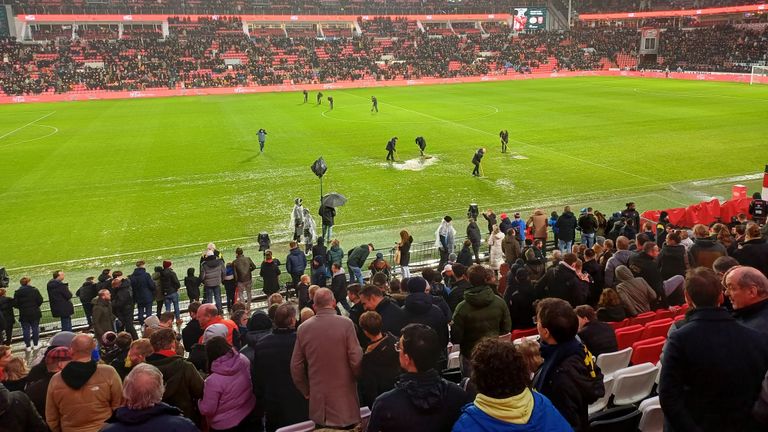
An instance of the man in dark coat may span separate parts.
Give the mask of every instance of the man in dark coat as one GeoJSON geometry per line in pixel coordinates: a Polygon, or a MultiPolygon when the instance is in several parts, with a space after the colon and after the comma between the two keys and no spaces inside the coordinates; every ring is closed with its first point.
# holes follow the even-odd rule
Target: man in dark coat
{"type": "Polygon", "coordinates": [[[128,332],[134,340],[139,339],[133,323],[133,319],[134,303],[131,284],[129,279],[123,276],[123,272],[115,271],[113,275],[112,285],[113,289],[112,304],[113,311],[122,325],[122,329],[128,332]]]}
{"type": "Polygon", "coordinates": [[[574,270],[573,266],[578,258],[575,253],[564,253],[562,260],[559,264],[548,269],[544,276],[535,284],[535,289],[539,298],[553,297],[565,300],[575,307],[585,303],[589,292],[582,292],[578,289],[579,285],[579,278],[574,270]]]}
{"type": "Polygon", "coordinates": [[[10,392],[0,382],[0,424],[3,430],[12,431],[39,432],[45,432],[49,430],[47,425],[24,392],[18,391],[10,392]]]}
{"type": "Polygon", "coordinates": [[[579,330],[578,335],[582,342],[589,350],[593,356],[597,357],[601,354],[614,352],[618,351],[617,339],[613,328],[608,324],[598,320],[595,310],[590,305],[582,305],[575,308],[575,312],[579,322],[579,330]]]}
{"type": "MultiPolygon", "coordinates": [[[[427,325],[437,333],[441,346],[447,346],[449,341],[448,324],[449,320],[438,306],[434,305],[431,295],[425,292],[428,286],[427,282],[424,278],[418,277],[413,277],[408,280],[407,288],[409,293],[405,300],[405,304],[402,308],[404,312],[406,325],[415,323],[427,325]]],[[[447,354],[446,350],[440,350],[439,364],[442,368],[447,362],[447,354]]]]}
{"type": "Polygon", "coordinates": [[[482,235],[478,226],[474,218],[470,218],[469,221],[466,232],[467,233],[467,237],[471,242],[476,264],[480,263],[479,257],[479,253],[480,247],[482,243],[482,235]]]}
{"type": "Polygon", "coordinates": [[[398,138],[397,137],[393,137],[393,138],[389,140],[385,148],[388,152],[386,158],[387,161],[395,161],[395,157],[394,154],[396,151],[396,146],[398,138]]]}
{"type": "Polygon", "coordinates": [[[74,307],[71,301],[72,295],[68,287],[68,284],[63,282],[65,275],[63,271],[54,271],[52,279],[48,282],[47,287],[48,297],[50,304],[52,316],[60,319],[62,331],[72,331],[72,323],[71,318],[74,313],[74,307]]]}
{"type": "Polygon", "coordinates": [[[593,361],[593,357],[584,345],[576,339],[578,328],[578,319],[571,306],[564,300],[553,298],[546,298],[537,305],[537,326],[542,343],[541,352],[544,362],[535,375],[533,381],[534,389],[548,397],[562,415],[577,432],[587,431],[589,427],[588,416],[588,406],[604,395],[603,375],[593,361]]]}
{"type": "Polygon", "coordinates": [[[398,307],[396,303],[388,298],[385,298],[382,290],[374,285],[365,285],[362,289],[360,294],[361,302],[366,311],[376,311],[382,318],[382,331],[391,333],[396,336],[400,335],[402,329],[405,325],[405,313],[398,307]]]}
{"type": "Polygon", "coordinates": [[[472,159],[472,163],[474,166],[472,173],[473,176],[480,176],[480,167],[482,159],[485,153],[485,148],[479,148],[474,154],[472,159]]]}
{"type": "Polygon", "coordinates": [[[598,226],[598,222],[593,213],[593,209],[589,207],[586,212],[579,217],[578,221],[578,225],[581,230],[582,244],[584,244],[590,248],[595,244],[595,236],[598,226]]]}
{"type": "Polygon", "coordinates": [[[254,347],[254,357],[251,370],[254,392],[260,405],[264,409],[266,420],[266,432],[272,432],[281,427],[308,420],[308,402],[298,390],[293,383],[290,372],[290,364],[296,340],[296,310],[292,304],[285,303],[280,305],[275,313],[274,323],[275,327],[272,332],[259,340],[254,347]]]}
{"type": "Polygon", "coordinates": [[[141,260],[136,263],[136,267],[133,272],[129,277],[131,286],[133,291],[133,299],[137,306],[139,323],[143,325],[144,319],[152,314],[152,306],[154,298],[155,285],[151,275],[145,270],[145,261],[141,260]]]}
{"type": "Polygon", "coordinates": [[[98,292],[99,286],[95,281],[95,278],[91,276],[87,278],[81,287],[77,290],[75,294],[79,299],[83,308],[89,328],[92,327],[92,299],[97,296],[98,292]]]}
{"type": "Polygon", "coordinates": [[[756,268],[761,271],[764,275],[768,277],[768,242],[761,236],[760,227],[756,224],[749,224],[746,228],[745,239],[744,243],[733,253],[733,257],[742,265],[750,266],[756,268]]]}
{"type": "Polygon", "coordinates": [[[334,227],[334,220],[336,213],[335,207],[325,206],[327,205],[321,205],[319,209],[319,214],[322,220],[322,237],[329,241],[331,240],[333,225],[334,227]]]}
{"type": "Polygon", "coordinates": [[[25,344],[28,352],[39,347],[39,325],[42,315],[41,310],[41,306],[44,301],[38,289],[29,284],[29,278],[21,278],[21,286],[16,290],[10,303],[19,310],[19,322],[21,323],[23,332],[27,326],[30,328],[25,339],[25,344]],[[31,330],[31,340],[29,333],[31,330]]]}
{"type": "Polygon", "coordinates": [[[334,262],[331,267],[332,275],[331,286],[330,288],[334,295],[334,298],[336,302],[341,304],[347,311],[351,310],[347,300],[347,278],[345,273],[339,263],[334,262]]]}
{"type": "Polygon", "coordinates": [[[372,244],[368,244],[366,245],[362,245],[357,247],[351,251],[348,256],[347,264],[350,271],[349,280],[350,283],[364,283],[361,270],[365,263],[370,253],[374,248],[372,244]]]}
{"type": "Polygon", "coordinates": [[[734,310],[734,317],[742,324],[764,334],[768,335],[768,278],[756,269],[751,267],[737,267],[725,272],[725,279],[726,293],[730,299],[734,310]]]}
{"type": "Polygon", "coordinates": [[[456,279],[447,298],[447,302],[452,315],[459,303],[461,303],[464,299],[464,293],[472,287],[466,274],[467,270],[467,267],[458,263],[452,264],[452,270],[456,279]]]}
{"type": "Polygon", "coordinates": [[[292,281],[292,287],[297,287],[300,281],[301,276],[304,274],[307,266],[307,262],[306,255],[299,249],[297,241],[292,241],[289,243],[290,251],[286,259],[286,271],[291,275],[292,281]]]}
{"type": "Polygon", "coordinates": [[[555,224],[555,227],[558,231],[558,247],[563,253],[570,252],[575,238],[575,230],[577,223],[577,221],[569,206],[565,206],[564,209],[563,214],[560,215],[555,224]]]}
{"type": "Polygon", "coordinates": [[[93,323],[95,336],[100,346],[103,343],[102,338],[105,333],[109,331],[114,331],[114,327],[115,315],[114,317],[111,301],[111,292],[106,289],[102,289],[92,301],[93,307],[93,323]]]}
{"type": "Polygon", "coordinates": [[[394,389],[379,396],[374,403],[368,428],[368,432],[395,432],[404,431],[437,432],[449,431],[460,415],[460,408],[471,400],[460,387],[441,378],[436,369],[440,351],[446,351],[434,329],[422,324],[410,324],[404,328],[398,344],[400,366],[406,372],[399,377],[394,389]]]}
{"type": "MultiPolygon", "coordinates": [[[[762,381],[768,367],[768,340],[765,334],[741,325],[720,305],[723,299],[721,281],[711,269],[700,267],[691,271],[686,279],[685,288],[686,299],[694,307],[687,315],[686,324],[669,335],[663,351],[663,366],[660,377],[659,392],[660,403],[665,416],[665,431],[692,431],[696,430],[719,431],[731,430],[748,431],[766,430],[757,425],[751,415],[752,408],[759,395],[762,381]]],[[[732,288],[727,281],[728,291],[732,288]]]]}

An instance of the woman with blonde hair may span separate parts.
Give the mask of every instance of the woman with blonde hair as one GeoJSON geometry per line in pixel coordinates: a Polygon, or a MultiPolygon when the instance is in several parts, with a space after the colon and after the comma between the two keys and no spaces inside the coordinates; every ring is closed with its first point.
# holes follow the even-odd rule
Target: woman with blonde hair
{"type": "Polygon", "coordinates": [[[404,229],[400,231],[400,240],[397,244],[397,252],[395,262],[395,264],[399,264],[401,268],[401,274],[403,278],[410,278],[410,272],[409,268],[410,258],[410,249],[413,242],[413,238],[407,230],[404,229]]]}

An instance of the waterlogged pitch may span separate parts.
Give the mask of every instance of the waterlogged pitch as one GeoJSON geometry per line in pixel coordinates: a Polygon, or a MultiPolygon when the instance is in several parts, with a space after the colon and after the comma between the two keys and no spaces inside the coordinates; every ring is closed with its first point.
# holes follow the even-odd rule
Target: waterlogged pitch
{"type": "Polygon", "coordinates": [[[292,200],[300,196],[316,216],[321,184],[308,167],[322,155],[330,166],[322,187],[346,195],[349,204],[339,209],[335,231],[346,249],[371,240],[379,247],[393,244],[401,227],[413,230],[417,241],[429,240],[443,214],[453,214],[460,234],[464,233],[466,208],[471,201],[498,211],[561,210],[563,205],[590,206],[609,212],[621,209],[627,200],[637,201],[639,209],[683,206],[716,194],[727,199],[731,183],[745,183],[753,191],[768,159],[768,86],[623,78],[569,78],[461,85],[324,91],[336,104],[331,112],[327,102],[303,104],[301,93],[286,93],[0,106],[0,198],[2,203],[0,264],[13,269],[96,268],[133,259],[190,258],[213,239],[224,249],[253,244],[259,231],[269,232],[274,241],[286,241],[292,200]],[[471,155],[481,146],[488,150],[482,164],[483,178],[472,177],[471,155]],[[399,136],[396,164],[385,162],[387,140],[399,136]],[[498,133],[503,128],[510,132],[509,154],[501,154],[498,133]],[[421,159],[414,138],[425,136],[429,158],[421,159]],[[265,152],[260,154],[256,133],[260,127],[268,131],[265,152]],[[380,112],[370,113],[371,95],[378,97],[380,112]]]}

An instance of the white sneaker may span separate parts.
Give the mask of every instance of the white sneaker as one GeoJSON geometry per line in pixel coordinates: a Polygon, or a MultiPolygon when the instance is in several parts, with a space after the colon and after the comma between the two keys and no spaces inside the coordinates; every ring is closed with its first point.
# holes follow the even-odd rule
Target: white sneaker
{"type": "Polygon", "coordinates": [[[27,353],[31,353],[32,352],[32,348],[31,346],[27,346],[25,349],[25,350],[27,353]]]}
{"type": "Polygon", "coordinates": [[[34,345],[34,350],[39,350],[41,348],[41,344],[39,343],[38,343],[34,345]]]}

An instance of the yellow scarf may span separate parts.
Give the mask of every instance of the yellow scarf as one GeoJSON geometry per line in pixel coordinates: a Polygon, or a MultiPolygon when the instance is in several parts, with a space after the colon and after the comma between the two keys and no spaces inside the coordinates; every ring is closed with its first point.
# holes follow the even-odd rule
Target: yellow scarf
{"type": "Polygon", "coordinates": [[[524,391],[517,395],[503,399],[497,399],[478,393],[474,403],[480,410],[492,417],[505,422],[515,424],[527,424],[532,414],[534,407],[534,400],[530,389],[526,388],[524,391]]]}

